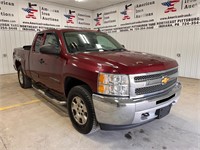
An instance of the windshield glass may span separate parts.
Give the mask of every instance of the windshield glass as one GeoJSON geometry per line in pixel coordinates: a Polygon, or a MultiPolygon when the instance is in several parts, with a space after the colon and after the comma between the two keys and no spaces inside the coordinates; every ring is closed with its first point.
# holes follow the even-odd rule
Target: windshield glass
{"type": "Polygon", "coordinates": [[[121,50],[124,48],[119,43],[110,36],[104,33],[98,32],[65,32],[64,34],[64,38],[68,49],[70,53],[77,52],[82,52],[103,51],[107,51],[111,50],[114,51],[121,50]]]}

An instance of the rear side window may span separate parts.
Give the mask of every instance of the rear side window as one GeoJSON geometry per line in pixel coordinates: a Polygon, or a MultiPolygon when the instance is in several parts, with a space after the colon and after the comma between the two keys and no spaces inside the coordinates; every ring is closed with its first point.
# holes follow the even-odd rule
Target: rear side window
{"type": "Polygon", "coordinates": [[[44,45],[49,45],[47,44],[54,46],[57,50],[59,47],[59,41],[55,33],[47,33],[44,45]]]}
{"type": "Polygon", "coordinates": [[[38,36],[37,36],[34,48],[35,52],[39,52],[39,50],[42,45],[43,40],[44,36],[44,34],[38,34],[38,36]]]}

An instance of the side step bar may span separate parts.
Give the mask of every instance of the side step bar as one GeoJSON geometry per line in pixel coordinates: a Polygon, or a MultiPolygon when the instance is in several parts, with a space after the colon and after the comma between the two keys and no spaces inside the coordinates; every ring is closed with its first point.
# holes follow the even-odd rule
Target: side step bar
{"type": "Polygon", "coordinates": [[[38,88],[36,87],[38,86],[32,85],[33,89],[40,93],[41,95],[49,101],[57,105],[64,106],[62,105],[66,105],[66,101],[61,101],[57,100],[54,96],[38,88]]]}

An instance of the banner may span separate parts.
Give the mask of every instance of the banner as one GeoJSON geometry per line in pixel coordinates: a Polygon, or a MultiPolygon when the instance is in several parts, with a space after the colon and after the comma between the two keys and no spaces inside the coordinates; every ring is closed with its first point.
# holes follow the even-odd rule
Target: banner
{"type": "Polygon", "coordinates": [[[157,10],[155,9],[157,4],[157,1],[155,0],[138,0],[140,1],[136,1],[135,6],[134,13],[134,17],[133,22],[134,22],[133,26],[134,30],[153,29],[154,29],[156,24],[155,21],[156,23],[157,10]]]}
{"type": "Polygon", "coordinates": [[[119,14],[118,9],[118,7],[114,6],[115,7],[110,7],[105,9],[101,11],[101,10],[94,13],[93,16],[94,25],[94,29],[104,29],[102,30],[107,31],[117,27],[118,25],[118,12],[119,14]]]}
{"type": "Polygon", "coordinates": [[[82,10],[77,10],[77,21],[78,27],[82,28],[83,29],[92,29],[92,13],[90,11],[82,10]]]}
{"type": "Polygon", "coordinates": [[[93,12],[94,21],[93,19],[93,29],[101,29],[101,31],[110,33],[113,32],[134,31],[147,29],[151,29],[167,27],[181,26],[194,25],[200,25],[200,0],[133,0],[131,1],[125,2],[112,7],[106,8],[93,12]],[[104,18],[104,14],[108,11],[118,12],[111,16],[106,17],[109,18],[113,18],[117,21],[111,26],[106,26],[103,20],[104,18]]]}
{"type": "Polygon", "coordinates": [[[92,13],[89,11],[79,9],[75,8],[68,8],[70,7],[66,8],[64,13],[62,15],[62,22],[63,28],[70,28],[77,29],[75,28],[82,29],[91,29],[92,25],[92,13]]]}
{"type": "Polygon", "coordinates": [[[36,31],[40,31],[46,29],[55,28],[59,28],[63,27],[61,23],[61,15],[64,11],[64,8],[61,8],[57,6],[54,6],[46,4],[42,4],[29,1],[27,2],[21,1],[19,5],[19,11],[20,29],[23,30],[36,31]]]}
{"type": "Polygon", "coordinates": [[[19,25],[18,16],[19,16],[18,11],[18,1],[10,0],[0,0],[0,29],[3,30],[18,30],[19,25]]]}
{"type": "Polygon", "coordinates": [[[198,11],[200,9],[198,6],[200,1],[198,0],[160,0],[157,6],[157,24],[159,28],[168,27],[178,26],[193,25],[200,24],[200,21],[198,11]]]}
{"type": "Polygon", "coordinates": [[[19,30],[36,31],[40,31],[45,29],[56,28],[63,28],[86,29],[100,29],[101,31],[110,33],[114,32],[133,31],[150,29],[172,27],[181,26],[200,25],[200,0],[132,0],[125,2],[112,6],[94,11],[85,10],[72,7],[65,6],[59,5],[55,5],[48,3],[45,4],[41,2],[29,0],[0,0],[0,30],[19,30]]]}
{"type": "Polygon", "coordinates": [[[34,1],[28,0],[29,1],[19,0],[21,1],[15,0],[0,0],[0,29],[3,30],[17,30],[36,31],[40,31],[45,29],[58,28],[68,28],[87,29],[91,29],[92,27],[92,12],[90,11],[80,9],[71,7],[64,7],[60,5],[56,5],[46,4],[34,1]]]}

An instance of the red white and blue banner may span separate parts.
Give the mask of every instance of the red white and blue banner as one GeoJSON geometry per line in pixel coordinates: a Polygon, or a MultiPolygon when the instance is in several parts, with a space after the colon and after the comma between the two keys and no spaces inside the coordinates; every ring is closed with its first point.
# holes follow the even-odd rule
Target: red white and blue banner
{"type": "Polygon", "coordinates": [[[131,31],[160,28],[167,27],[183,26],[194,25],[200,25],[200,0],[133,0],[116,5],[112,7],[101,9],[93,12],[93,28],[95,29],[99,28],[101,30],[105,32],[114,32],[131,31]],[[104,14],[107,13],[107,10],[114,10],[117,12],[114,16],[109,14],[105,17],[109,18],[107,22],[114,20],[118,20],[115,22],[113,22],[112,26],[107,26],[104,22],[104,14]],[[102,14],[99,17],[98,14],[102,14]]]}
{"type": "Polygon", "coordinates": [[[160,0],[160,4],[157,7],[157,24],[159,28],[168,27],[179,26],[183,26],[200,24],[200,15],[198,11],[200,10],[200,0],[160,0]]]}
{"type": "Polygon", "coordinates": [[[68,8],[65,8],[65,10],[62,14],[62,24],[64,28],[83,29],[91,29],[92,27],[92,15],[91,11],[84,10],[70,7],[66,7],[68,8]]]}
{"type": "Polygon", "coordinates": [[[200,0],[132,0],[112,6],[94,11],[85,10],[51,3],[45,3],[41,1],[29,0],[0,0],[0,30],[18,30],[39,31],[50,28],[68,28],[99,29],[105,32],[112,32],[133,31],[149,29],[172,27],[182,26],[199,25],[200,23],[200,0]]]}
{"type": "Polygon", "coordinates": [[[51,3],[44,3],[32,0],[0,0],[0,29],[5,30],[19,30],[36,31],[40,31],[45,29],[54,28],[78,28],[91,29],[92,27],[92,11],[89,11],[71,7],[59,5],[54,5],[51,3]]]}

